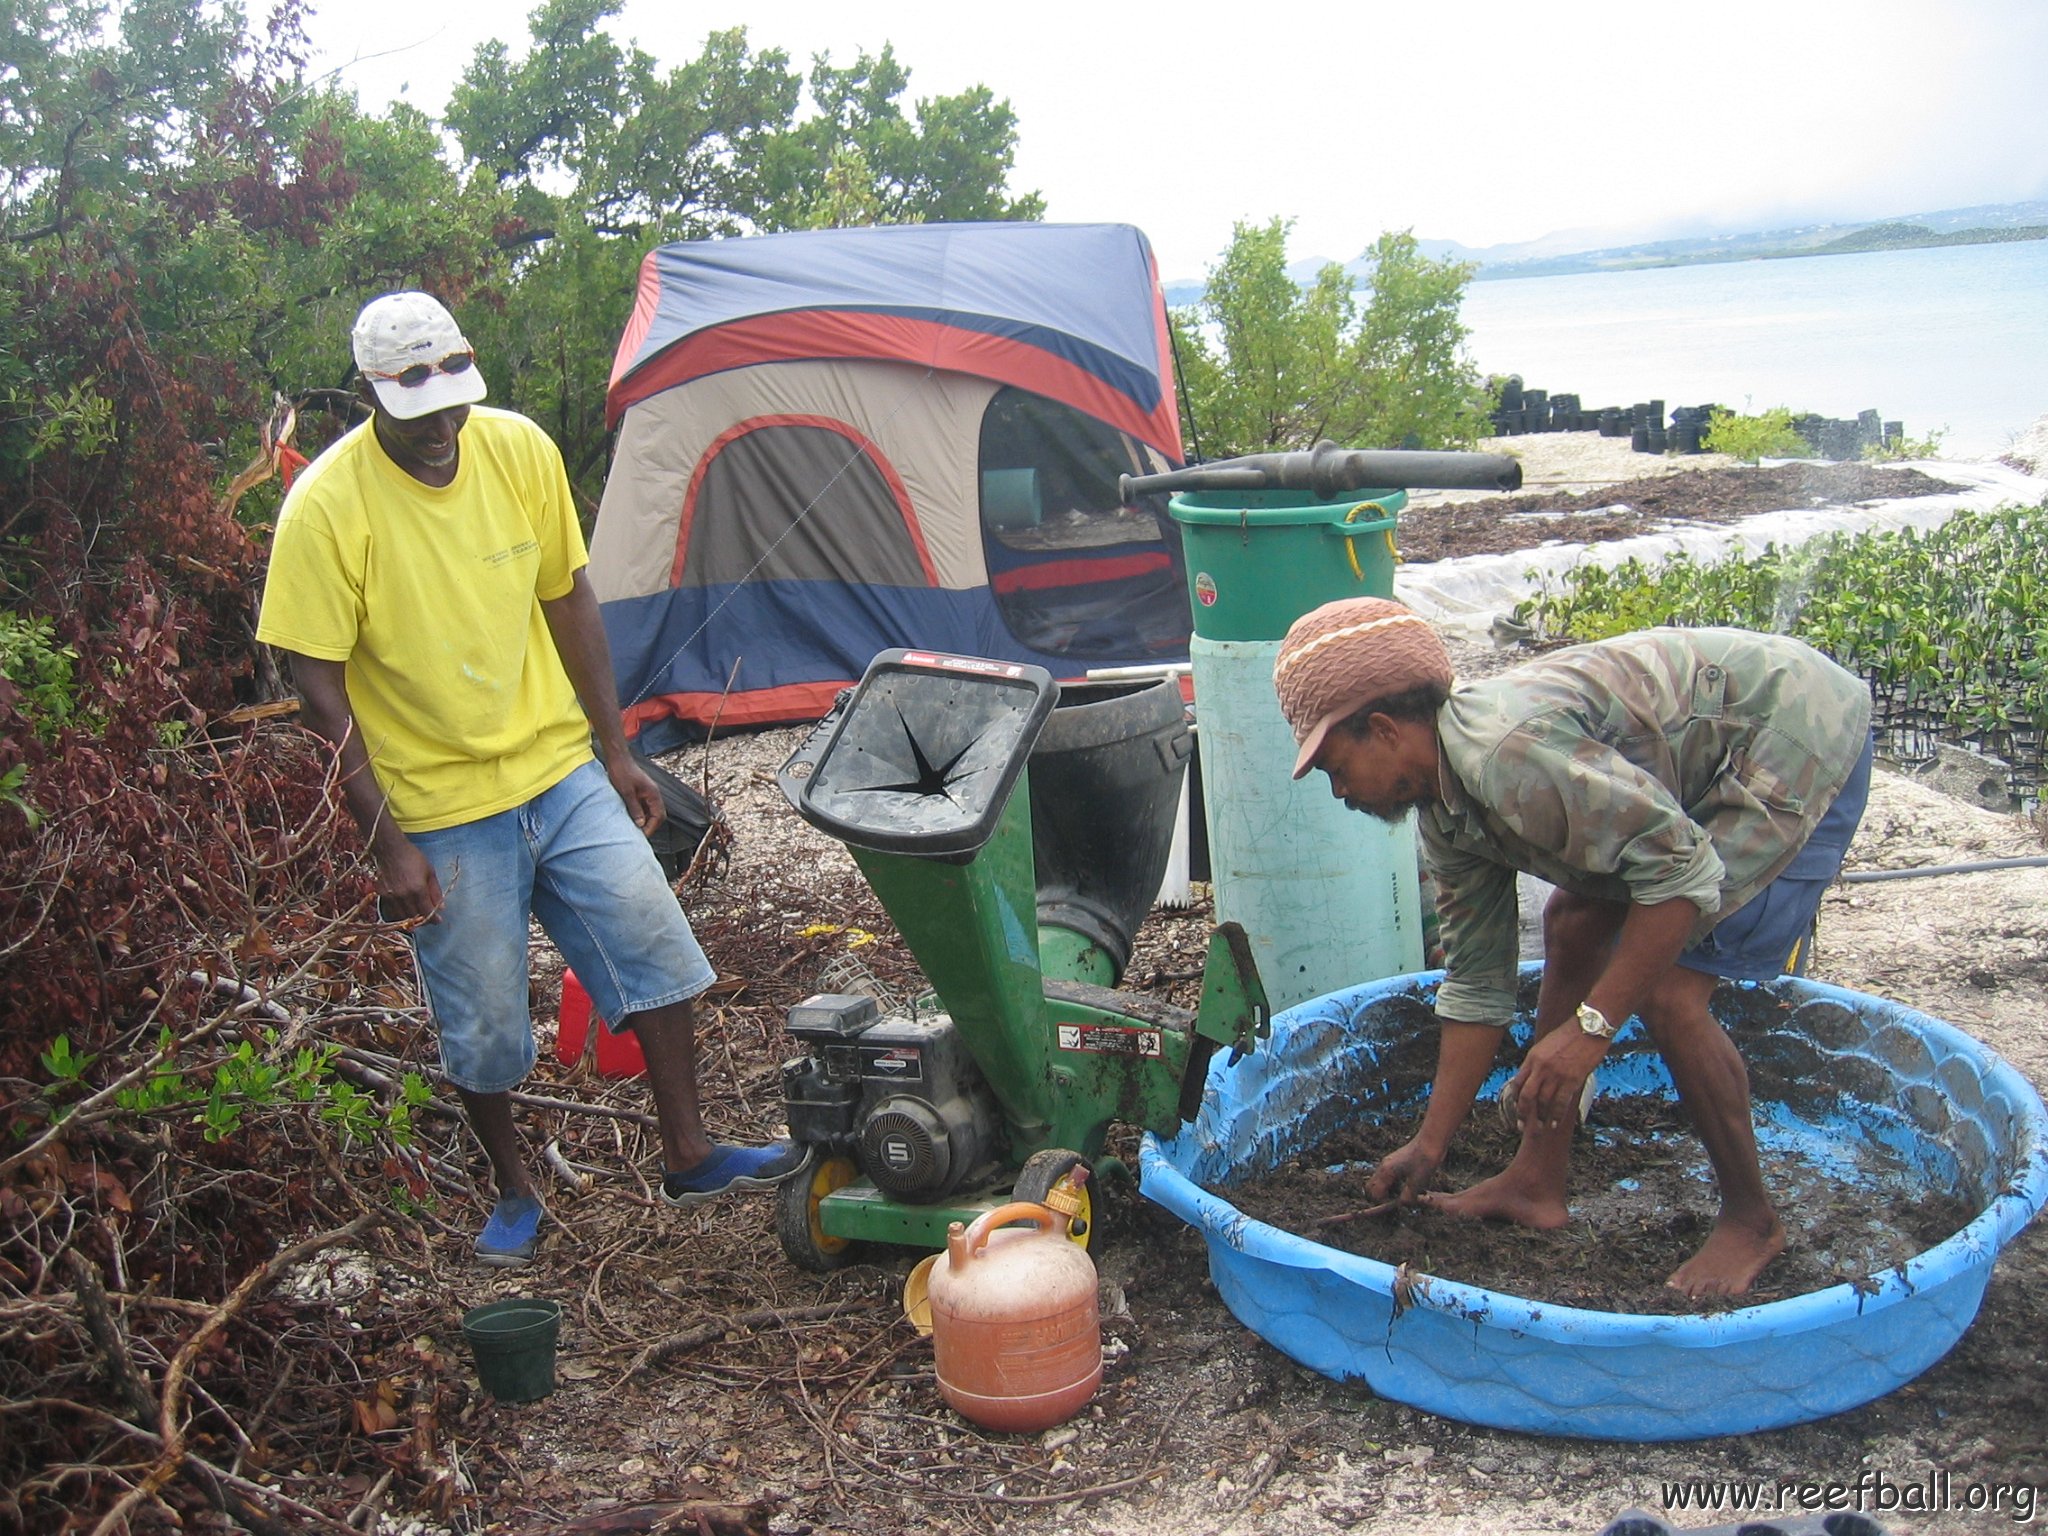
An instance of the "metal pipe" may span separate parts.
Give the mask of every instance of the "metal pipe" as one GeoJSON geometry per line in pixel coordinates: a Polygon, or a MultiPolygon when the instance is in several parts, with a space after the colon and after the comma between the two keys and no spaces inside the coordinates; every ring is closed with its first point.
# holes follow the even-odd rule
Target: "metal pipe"
{"type": "Polygon", "coordinates": [[[1187,674],[1191,668],[1188,662],[1165,663],[1091,668],[1084,673],[1085,681],[1110,683],[1125,682],[1153,682],[1178,678],[1187,674]]]}
{"type": "Polygon", "coordinates": [[[2048,856],[2024,856],[2011,858],[1889,870],[1858,871],[1844,874],[1841,878],[1844,883],[1865,883],[1970,873],[2048,867],[2048,856]]]}
{"type": "Polygon", "coordinates": [[[1186,490],[1209,491],[1272,489],[1308,490],[1325,497],[1360,489],[1466,489],[1514,491],[1523,483],[1520,463],[1507,455],[1429,451],[1383,450],[1347,450],[1326,439],[1310,450],[1244,456],[1153,475],[1120,477],[1120,491],[1126,505],[1138,495],[1186,490]]]}

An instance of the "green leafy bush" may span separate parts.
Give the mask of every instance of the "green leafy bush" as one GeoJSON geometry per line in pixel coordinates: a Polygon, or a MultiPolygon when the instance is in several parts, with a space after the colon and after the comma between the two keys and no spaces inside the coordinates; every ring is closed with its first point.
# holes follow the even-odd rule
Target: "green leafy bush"
{"type": "Polygon", "coordinates": [[[1656,566],[1632,559],[1608,568],[1582,563],[1517,607],[1515,616],[1547,637],[1587,641],[1659,624],[1720,624],[1797,635],[1867,679],[1874,690],[1880,728],[1902,733],[1932,732],[2006,757],[2038,779],[2048,725],[2048,526],[2048,506],[1962,512],[1937,528],[1834,536],[1799,547],[1703,563],[1682,554],[1656,566]]]}
{"type": "Polygon", "coordinates": [[[1812,448],[1793,426],[1791,411],[1781,405],[1755,415],[1743,415],[1727,409],[1715,409],[1701,445],[1709,451],[1728,454],[1754,465],[1763,457],[1803,457],[1811,454],[1812,448]]]}
{"type": "Polygon", "coordinates": [[[0,609],[0,676],[15,687],[14,709],[40,740],[48,743],[71,718],[76,707],[74,672],[77,655],[72,647],[55,642],[52,621],[0,609]]]}
{"type": "Polygon", "coordinates": [[[1902,433],[1899,437],[1863,447],[1861,457],[1866,460],[1884,461],[1932,459],[1938,457],[1946,434],[1945,429],[1937,429],[1918,439],[1902,433]]]}

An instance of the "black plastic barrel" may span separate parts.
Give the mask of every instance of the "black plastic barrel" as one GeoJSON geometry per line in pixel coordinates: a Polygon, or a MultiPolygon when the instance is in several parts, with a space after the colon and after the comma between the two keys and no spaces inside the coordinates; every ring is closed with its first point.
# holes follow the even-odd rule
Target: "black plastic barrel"
{"type": "Polygon", "coordinates": [[[1645,453],[1649,451],[1649,428],[1639,424],[1631,427],[1631,450],[1638,453],[1645,453]]]}
{"type": "Polygon", "coordinates": [[[1133,935],[1156,900],[1171,852],[1181,789],[1192,744],[1178,682],[1063,685],[1055,709],[1028,758],[1038,926],[1064,929],[1099,948],[1117,978],[1129,961],[1133,935]]]}

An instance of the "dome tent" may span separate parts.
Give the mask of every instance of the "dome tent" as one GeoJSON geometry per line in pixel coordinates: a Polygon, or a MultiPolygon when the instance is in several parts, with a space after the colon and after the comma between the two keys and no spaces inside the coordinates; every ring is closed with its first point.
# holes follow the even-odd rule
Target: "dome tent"
{"type": "Polygon", "coordinates": [[[647,751],[674,745],[709,723],[759,724],[815,718],[887,646],[910,646],[1033,663],[1069,678],[1097,666],[1185,660],[1190,627],[1178,532],[1161,502],[1121,506],[1116,479],[1177,466],[1181,455],[1163,299],[1148,242],[1130,226],[987,223],[814,231],[664,245],[644,260],[634,312],[616,354],[606,409],[620,433],[591,545],[591,570],[629,723],[647,751]]]}

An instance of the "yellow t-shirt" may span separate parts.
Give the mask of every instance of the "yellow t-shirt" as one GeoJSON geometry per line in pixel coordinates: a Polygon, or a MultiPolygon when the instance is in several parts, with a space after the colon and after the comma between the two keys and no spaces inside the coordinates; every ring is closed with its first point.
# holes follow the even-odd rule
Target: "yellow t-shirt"
{"type": "Polygon", "coordinates": [[[566,594],[587,558],[559,451],[540,427],[513,413],[477,406],[461,431],[457,474],[445,489],[423,485],[392,463],[367,423],[337,441],[304,471],[283,503],[274,540],[258,630],[261,641],[318,659],[344,662],[349,705],[394,819],[407,832],[429,831],[486,817],[526,802],[592,757],[589,729],[539,606],[566,594]]]}

